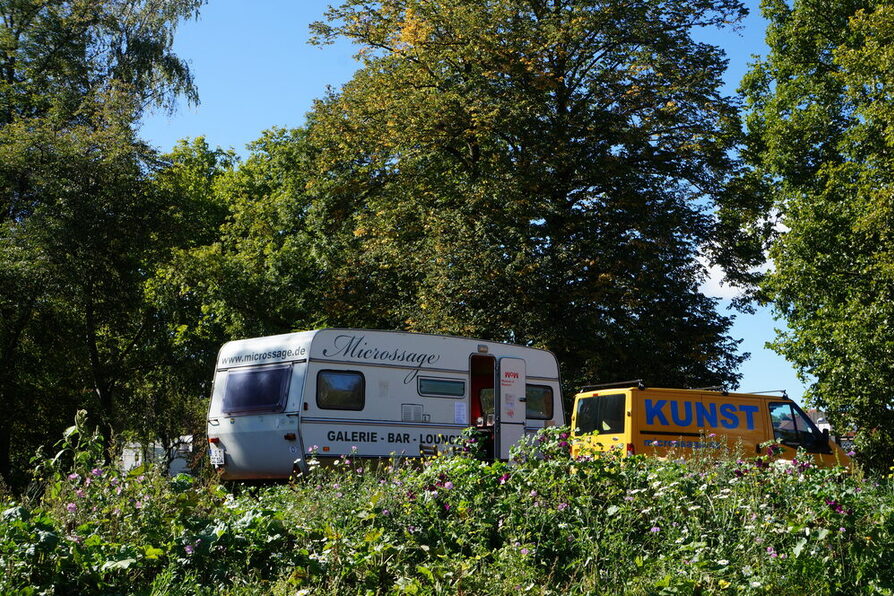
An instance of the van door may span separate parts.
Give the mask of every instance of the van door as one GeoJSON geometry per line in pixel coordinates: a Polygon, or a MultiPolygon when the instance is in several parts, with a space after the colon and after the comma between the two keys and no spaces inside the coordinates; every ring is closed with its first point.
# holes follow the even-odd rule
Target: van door
{"type": "Polygon", "coordinates": [[[765,409],[766,401],[762,398],[734,395],[725,396],[721,394],[713,393],[702,395],[701,416],[695,416],[700,428],[700,447],[717,451],[725,450],[743,456],[752,456],[761,453],[759,445],[767,440],[769,435],[767,428],[765,409]]]}
{"type": "Polygon", "coordinates": [[[794,402],[772,402],[768,405],[775,439],[779,441],[783,451],[777,456],[781,459],[794,459],[798,449],[802,448],[814,458],[816,462],[825,465],[845,464],[847,462],[836,462],[833,450],[830,443],[809,418],[794,402]]]}
{"type": "Polygon", "coordinates": [[[508,460],[510,447],[519,441],[524,435],[526,412],[525,398],[526,394],[526,363],[522,358],[504,357],[499,359],[497,378],[495,384],[497,391],[495,412],[496,416],[495,425],[495,455],[501,459],[508,460]]]}
{"type": "Polygon", "coordinates": [[[641,452],[634,443],[628,423],[630,408],[628,404],[629,392],[625,391],[614,392],[610,390],[604,394],[593,393],[587,394],[580,394],[576,397],[572,419],[572,435],[575,439],[572,448],[572,456],[590,455],[599,451],[608,451],[613,448],[626,448],[628,453],[641,452]]]}

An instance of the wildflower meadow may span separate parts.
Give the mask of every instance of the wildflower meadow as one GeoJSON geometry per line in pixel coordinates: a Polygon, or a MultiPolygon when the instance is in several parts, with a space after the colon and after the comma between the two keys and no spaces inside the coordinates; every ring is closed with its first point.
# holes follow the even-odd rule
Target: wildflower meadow
{"type": "Polygon", "coordinates": [[[345,457],[330,466],[318,465],[310,452],[311,472],[288,483],[258,487],[221,483],[212,475],[166,477],[151,468],[124,473],[103,463],[101,440],[84,427],[83,417],[67,431],[56,455],[35,461],[38,481],[27,495],[0,497],[0,593],[33,594],[463,594],[797,594],[894,594],[894,498],[890,478],[869,478],[841,469],[820,469],[804,461],[782,466],[734,457],[680,461],[610,455],[572,460],[568,454],[567,429],[549,429],[515,451],[512,463],[484,462],[476,457],[474,436],[453,454],[418,460],[366,461],[345,457]]]}

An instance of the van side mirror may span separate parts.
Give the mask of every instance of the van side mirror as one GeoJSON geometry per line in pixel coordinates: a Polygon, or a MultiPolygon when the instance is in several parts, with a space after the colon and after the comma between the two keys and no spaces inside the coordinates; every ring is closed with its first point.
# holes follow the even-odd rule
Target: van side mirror
{"type": "Polygon", "coordinates": [[[824,428],[822,431],[822,435],[827,444],[830,442],[830,432],[828,428],[824,428]]]}

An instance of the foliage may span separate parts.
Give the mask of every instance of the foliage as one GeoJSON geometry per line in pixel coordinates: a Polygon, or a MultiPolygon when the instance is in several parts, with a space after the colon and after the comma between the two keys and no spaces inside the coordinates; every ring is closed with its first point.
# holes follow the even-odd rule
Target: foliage
{"type": "Polygon", "coordinates": [[[208,161],[208,170],[186,170],[179,184],[187,186],[206,185],[200,193],[222,210],[214,223],[214,234],[206,236],[205,242],[193,242],[177,251],[152,283],[154,297],[172,311],[171,321],[180,342],[212,341],[215,354],[222,341],[230,338],[270,334],[289,329],[314,328],[323,316],[316,285],[323,283],[314,253],[321,249],[309,236],[307,220],[310,207],[305,188],[308,154],[304,131],[272,129],[251,145],[252,154],[237,169],[231,155],[226,159],[214,158],[207,145],[191,147],[192,158],[182,151],[175,159],[175,164],[184,159],[208,161]]]}
{"type": "Polygon", "coordinates": [[[569,384],[647,375],[653,383],[687,386],[736,382],[736,342],[727,335],[730,323],[697,289],[706,272],[696,258],[714,239],[710,210],[735,166],[730,153],[736,115],[733,103],[718,92],[725,63],[720,49],[693,40],[693,30],[736,22],[745,10],[734,0],[689,2],[658,0],[637,3],[586,0],[521,2],[512,0],[425,2],[394,0],[373,4],[352,0],[333,7],[315,29],[321,43],[341,37],[358,44],[363,67],[344,88],[317,103],[309,119],[310,141],[318,151],[309,183],[316,210],[328,216],[316,222],[330,277],[322,298],[344,306],[337,317],[375,326],[483,337],[545,346],[557,353],[569,384]]]}
{"type": "Polygon", "coordinates": [[[568,457],[567,428],[547,429],[514,452],[514,463],[484,463],[462,451],[423,460],[374,463],[343,457],[333,466],[312,465],[309,474],[286,485],[259,488],[225,487],[184,476],[167,479],[151,471],[129,475],[100,465],[102,447],[80,417],[60,445],[60,456],[40,465],[47,484],[43,497],[16,503],[5,498],[0,511],[0,592],[171,593],[380,594],[529,593],[550,594],[621,593],[892,593],[894,589],[894,493],[889,479],[869,481],[840,469],[818,469],[804,461],[786,467],[730,458],[677,461],[610,455],[573,461],[568,457]]]}
{"type": "Polygon", "coordinates": [[[883,2],[822,2],[799,0],[791,6],[776,0],[763,3],[770,55],[756,63],[742,84],[748,108],[745,155],[751,167],[748,183],[763,189],[750,214],[778,213],[777,234],[768,236],[773,267],[761,289],[790,329],[779,335],[773,347],[798,367],[803,379],[813,382],[807,400],[826,411],[836,429],[855,429],[865,464],[886,470],[894,459],[894,443],[888,430],[894,425],[894,410],[889,389],[894,382],[891,354],[894,347],[894,322],[891,196],[892,185],[890,71],[892,28],[892,8],[883,2]]]}
{"type": "Polygon", "coordinates": [[[134,128],[146,107],[170,107],[181,92],[191,101],[198,99],[187,66],[170,50],[178,20],[194,15],[202,0],[178,0],[121,2],[116,0],[18,0],[0,2],[0,187],[0,360],[0,399],[8,409],[0,424],[0,476],[19,485],[22,459],[51,432],[61,428],[77,407],[87,405],[102,416],[106,435],[120,426],[118,407],[128,393],[123,388],[133,371],[146,363],[145,340],[156,321],[143,296],[143,282],[167,248],[168,199],[149,184],[148,173],[158,166],[156,154],[136,138],[134,128]]]}

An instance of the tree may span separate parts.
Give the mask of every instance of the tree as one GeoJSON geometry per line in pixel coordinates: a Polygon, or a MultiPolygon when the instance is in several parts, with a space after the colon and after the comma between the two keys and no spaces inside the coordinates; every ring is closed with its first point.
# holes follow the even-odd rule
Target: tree
{"type": "Polygon", "coordinates": [[[297,327],[316,326],[323,321],[315,292],[319,277],[314,256],[317,247],[308,236],[307,216],[309,205],[305,190],[308,152],[304,131],[275,129],[266,132],[250,146],[251,154],[238,168],[232,156],[214,156],[203,142],[189,148],[190,156],[181,150],[174,160],[175,167],[184,160],[216,163],[211,167],[176,174],[180,188],[204,186],[198,195],[207,194],[220,210],[212,233],[199,241],[181,246],[152,283],[154,297],[170,315],[169,320],[183,343],[205,346],[216,354],[221,342],[234,338],[282,332],[297,327]]]}
{"type": "MultiPolygon", "coordinates": [[[[65,406],[84,401],[89,387],[108,435],[114,422],[117,389],[129,371],[120,364],[133,356],[152,317],[143,305],[139,286],[160,248],[153,233],[160,213],[146,174],[157,164],[154,153],[137,139],[133,129],[146,107],[171,108],[178,93],[196,99],[188,67],[171,52],[172,36],[179,19],[194,15],[202,0],[182,0],[122,2],[118,0],[20,0],[0,2],[0,150],[4,157],[0,170],[0,223],[0,277],[5,282],[0,290],[0,343],[5,370],[0,376],[0,399],[12,415],[0,419],[0,473],[9,481],[12,463],[10,447],[14,434],[30,426],[52,431],[57,418],[71,418],[65,406]],[[36,403],[51,396],[54,406],[45,409],[36,403]],[[49,413],[49,419],[31,418],[37,411],[49,413]]],[[[24,452],[29,446],[17,440],[16,444],[24,452]]]]}
{"type": "Polygon", "coordinates": [[[776,211],[782,231],[767,237],[773,266],[761,289],[789,330],[778,334],[774,348],[797,366],[803,379],[812,381],[806,399],[826,411],[838,433],[856,429],[863,462],[874,468],[887,468],[894,456],[894,397],[890,388],[894,385],[894,270],[891,199],[894,179],[891,84],[894,10],[884,3],[871,1],[823,2],[800,0],[791,5],[777,0],[764,2],[769,55],[755,64],[742,84],[748,111],[746,157],[751,168],[750,179],[763,189],[761,210],[776,211]]]}
{"type": "Polygon", "coordinates": [[[326,215],[315,228],[330,266],[323,296],[331,303],[345,302],[337,321],[371,321],[385,327],[463,334],[544,346],[557,352],[568,385],[644,376],[651,382],[686,386],[737,383],[737,343],[727,335],[731,319],[717,314],[716,303],[697,291],[706,273],[695,257],[711,248],[716,226],[709,211],[722,195],[736,165],[730,152],[735,137],[736,105],[718,92],[725,63],[721,49],[693,40],[695,28],[722,26],[740,19],[745,9],[735,0],[621,2],[614,0],[492,0],[488,1],[348,0],[331,9],[315,30],[321,44],[342,36],[359,45],[363,67],[346,86],[317,103],[308,121],[316,171],[310,181],[315,213],[326,215]]]}

